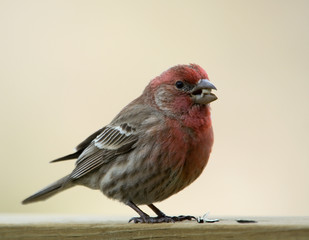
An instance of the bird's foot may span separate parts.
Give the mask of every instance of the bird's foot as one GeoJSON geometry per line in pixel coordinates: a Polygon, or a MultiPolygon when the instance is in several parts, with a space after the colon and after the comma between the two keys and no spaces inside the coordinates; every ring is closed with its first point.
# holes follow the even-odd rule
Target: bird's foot
{"type": "Polygon", "coordinates": [[[135,223],[171,223],[178,222],[186,220],[195,220],[197,219],[193,216],[186,216],[182,215],[178,216],[167,216],[163,215],[165,216],[152,217],[148,216],[143,217],[134,217],[129,220],[129,222],[133,221],[135,223]]]}
{"type": "Polygon", "coordinates": [[[196,217],[188,215],[182,215],[178,216],[176,216],[170,217],[176,222],[178,222],[186,220],[192,221],[190,220],[196,220],[196,217]]]}

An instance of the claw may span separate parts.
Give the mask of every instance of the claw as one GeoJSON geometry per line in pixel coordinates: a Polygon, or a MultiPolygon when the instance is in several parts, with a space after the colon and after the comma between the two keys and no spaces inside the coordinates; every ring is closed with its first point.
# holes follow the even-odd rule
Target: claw
{"type": "Polygon", "coordinates": [[[128,221],[129,223],[133,221],[135,223],[140,223],[138,222],[142,223],[143,222],[142,218],[138,217],[140,218],[136,217],[133,217],[128,221]]]}

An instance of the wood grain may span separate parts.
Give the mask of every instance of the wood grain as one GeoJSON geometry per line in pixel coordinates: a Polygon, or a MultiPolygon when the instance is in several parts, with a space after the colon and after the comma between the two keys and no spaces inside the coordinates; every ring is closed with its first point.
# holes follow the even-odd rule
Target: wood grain
{"type": "Polygon", "coordinates": [[[0,239],[103,239],[197,239],[218,240],[225,239],[238,240],[277,239],[296,240],[294,239],[309,240],[309,217],[257,217],[235,218],[231,217],[227,218],[222,217],[218,223],[198,223],[193,221],[180,223],[148,224],[139,224],[127,223],[123,221],[111,221],[96,219],[85,217],[69,218],[44,216],[39,218],[32,217],[16,216],[14,218],[3,215],[0,215],[0,239]],[[258,223],[239,223],[235,221],[237,219],[245,219],[256,220],[258,223]]]}

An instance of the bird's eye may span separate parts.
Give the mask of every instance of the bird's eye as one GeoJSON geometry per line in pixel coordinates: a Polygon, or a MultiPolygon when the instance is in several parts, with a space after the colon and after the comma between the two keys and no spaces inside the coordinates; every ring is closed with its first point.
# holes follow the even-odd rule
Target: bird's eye
{"type": "Polygon", "coordinates": [[[184,87],[184,83],[181,81],[177,81],[175,84],[176,88],[180,89],[184,87]]]}

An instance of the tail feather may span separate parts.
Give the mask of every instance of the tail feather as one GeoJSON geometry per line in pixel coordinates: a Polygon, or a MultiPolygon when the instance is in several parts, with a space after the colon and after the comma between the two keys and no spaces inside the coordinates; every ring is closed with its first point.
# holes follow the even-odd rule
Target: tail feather
{"type": "Polygon", "coordinates": [[[80,150],[76,152],[62,157],[55,159],[49,162],[52,163],[62,161],[68,160],[72,160],[78,158],[79,156],[83,151],[84,150],[80,150]]]}
{"type": "Polygon", "coordinates": [[[22,204],[26,204],[34,202],[41,201],[45,200],[58,193],[68,188],[74,186],[68,182],[69,176],[70,175],[68,175],[51,184],[37,192],[29,197],[22,201],[22,204]]]}

